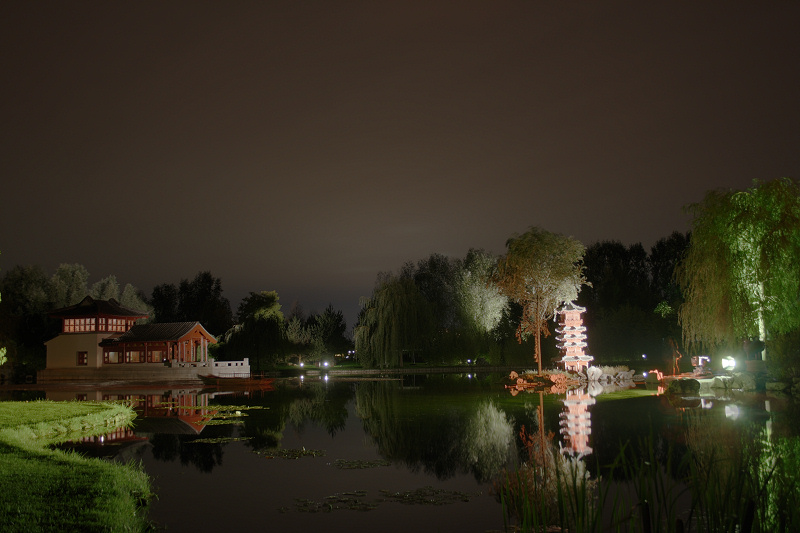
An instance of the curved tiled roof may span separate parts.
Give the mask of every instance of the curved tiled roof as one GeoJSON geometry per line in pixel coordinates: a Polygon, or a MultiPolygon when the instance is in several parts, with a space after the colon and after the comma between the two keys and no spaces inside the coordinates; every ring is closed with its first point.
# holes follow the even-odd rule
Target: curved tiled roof
{"type": "Polygon", "coordinates": [[[200,326],[206,334],[213,339],[214,337],[205,330],[200,323],[196,322],[155,323],[138,325],[134,325],[131,329],[115,338],[108,340],[115,343],[166,341],[176,341],[183,337],[190,332],[197,326],[200,326]]]}
{"type": "Polygon", "coordinates": [[[99,316],[99,315],[117,317],[144,318],[148,316],[147,312],[130,309],[122,306],[115,299],[103,300],[95,300],[90,296],[86,296],[82,301],[74,305],[54,310],[49,314],[53,317],[60,318],[78,317],[99,316]]]}

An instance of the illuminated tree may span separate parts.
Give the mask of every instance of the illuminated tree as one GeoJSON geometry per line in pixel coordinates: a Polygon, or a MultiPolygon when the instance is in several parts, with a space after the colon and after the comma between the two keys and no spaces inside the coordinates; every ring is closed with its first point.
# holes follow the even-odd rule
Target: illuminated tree
{"type": "Polygon", "coordinates": [[[91,297],[97,300],[107,300],[112,299],[119,300],[120,288],[116,276],[111,275],[94,283],[91,288],[89,293],[91,297]]]}
{"type": "Polygon", "coordinates": [[[766,182],[754,181],[754,186],[744,191],[722,190],[708,192],[702,202],[688,206],[687,210],[694,215],[688,252],[675,273],[683,290],[685,300],[678,313],[685,341],[689,346],[710,347],[736,344],[743,338],[756,337],[765,341],[768,334],[781,334],[797,329],[800,325],[800,191],[795,180],[784,178],[766,182]]]}
{"type": "Polygon", "coordinates": [[[470,250],[467,255],[457,276],[455,284],[462,319],[466,326],[480,333],[488,333],[497,327],[508,304],[508,300],[496,285],[490,282],[492,272],[497,262],[496,257],[482,250],[470,250]]]}
{"type": "Polygon", "coordinates": [[[432,316],[429,305],[409,275],[380,274],[372,297],[362,298],[359,322],[354,331],[357,358],[361,364],[367,367],[382,367],[402,366],[404,352],[414,354],[421,350],[423,341],[431,335],[432,316]]]}
{"type": "Polygon", "coordinates": [[[51,298],[53,305],[57,308],[69,306],[78,303],[89,293],[87,285],[89,274],[88,270],[82,265],[76,263],[74,264],[61,264],[56,271],[51,279],[51,283],[52,293],[51,298]]]}
{"type": "MultiPolygon", "coordinates": [[[[132,285],[127,283],[120,294],[119,301],[122,306],[131,309],[145,311],[149,315],[153,313],[153,308],[147,304],[142,293],[132,285]]],[[[150,321],[149,317],[148,319],[138,319],[142,323],[150,321]]]]}
{"type": "Polygon", "coordinates": [[[508,299],[521,305],[524,311],[515,335],[520,343],[532,333],[535,337],[535,357],[540,374],[542,369],[540,338],[550,334],[546,321],[553,317],[557,308],[562,304],[576,299],[581,285],[585,283],[581,262],[585,249],[582,243],[572,238],[546,231],[533,226],[525,234],[508,238],[506,255],[500,258],[492,278],[500,290],[508,299]]]}

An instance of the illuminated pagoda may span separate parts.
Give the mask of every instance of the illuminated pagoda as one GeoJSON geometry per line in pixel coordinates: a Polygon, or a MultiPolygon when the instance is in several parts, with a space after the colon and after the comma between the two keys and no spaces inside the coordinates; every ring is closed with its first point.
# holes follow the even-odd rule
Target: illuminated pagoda
{"type": "Polygon", "coordinates": [[[584,354],[584,349],[587,345],[585,332],[586,328],[582,323],[581,313],[585,312],[585,308],[576,305],[572,302],[568,302],[557,312],[560,317],[560,327],[556,328],[558,342],[557,347],[562,351],[562,357],[559,363],[563,363],[567,371],[577,372],[589,366],[589,362],[593,360],[592,356],[584,354]]]}
{"type": "Polygon", "coordinates": [[[584,388],[568,390],[563,401],[565,407],[560,416],[560,431],[566,438],[566,445],[561,451],[565,453],[570,452],[580,457],[592,453],[592,449],[589,445],[589,437],[591,433],[591,422],[589,408],[596,400],[584,388]]]}

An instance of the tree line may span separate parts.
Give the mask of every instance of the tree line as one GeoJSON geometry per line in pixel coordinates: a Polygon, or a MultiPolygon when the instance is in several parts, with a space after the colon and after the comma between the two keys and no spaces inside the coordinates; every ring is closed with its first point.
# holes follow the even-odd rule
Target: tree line
{"type": "MultiPolygon", "coordinates": [[[[473,248],[462,259],[437,254],[378,275],[371,296],[364,297],[353,333],[358,361],[365,367],[393,367],[421,361],[446,364],[471,360],[495,364],[552,365],[558,354],[549,323],[561,303],[573,301],[586,308],[588,351],[598,364],[632,363],[647,355],[649,365],[668,369],[668,362],[693,353],[722,353],[749,358],[765,358],[776,375],[794,376],[800,367],[800,186],[789,177],[766,182],[755,182],[749,189],[709,191],[701,201],[685,208],[693,217],[690,233],[674,232],[646,250],[641,243],[626,245],[618,241],[601,241],[586,247],[574,239],[536,228],[508,239],[503,256],[473,248]]],[[[205,271],[177,284],[158,284],[148,296],[127,283],[122,289],[113,275],[89,285],[86,268],[76,265],[61,265],[51,277],[38,266],[15,266],[0,279],[0,346],[7,347],[7,358],[28,373],[44,365],[44,341],[58,334],[58,325],[46,317],[50,310],[79,302],[87,293],[100,299],[116,298],[126,307],[147,310],[154,322],[200,321],[220,340],[212,353],[219,359],[250,357],[257,371],[290,359],[313,361],[349,348],[343,314],[329,306],[323,313],[306,316],[298,306],[285,317],[275,291],[250,292],[234,314],[222,291],[222,281],[205,271]]]]}
{"type": "Polygon", "coordinates": [[[564,302],[574,301],[587,308],[584,320],[589,330],[589,350],[599,365],[640,360],[643,353],[655,358],[667,358],[682,341],[675,310],[681,305],[681,295],[671,273],[688,246],[689,235],[676,232],[658,241],[648,252],[640,243],[627,246],[618,241],[600,241],[585,248],[576,240],[533,227],[527,232],[508,239],[506,255],[496,255],[477,249],[470,250],[463,259],[434,254],[415,263],[405,263],[398,272],[379,273],[372,295],[361,300],[361,309],[354,333],[357,357],[363,365],[373,367],[397,366],[423,361],[448,364],[477,360],[491,364],[551,364],[560,356],[552,335],[556,309],[564,302]]]}
{"type": "Polygon", "coordinates": [[[48,316],[53,310],[77,304],[87,296],[100,300],[115,299],[124,307],[145,312],[150,316],[139,322],[199,322],[220,341],[211,347],[211,356],[221,360],[238,360],[248,357],[256,371],[265,370],[291,357],[312,362],[333,354],[346,352],[350,346],[343,313],[329,305],[323,312],[306,315],[298,305],[287,319],[283,315],[277,293],[273,291],[252,292],[242,300],[235,315],[228,299],[223,296],[222,280],[207,271],[197,273],[194,278],[181,280],[178,284],[166,283],[155,286],[149,296],[129,283],[122,286],[113,274],[91,284],[89,271],[81,264],[61,264],[51,276],[40,266],[16,266],[6,271],[0,280],[0,343],[14,380],[21,380],[46,366],[45,342],[60,333],[60,322],[48,316]]]}
{"type": "Polygon", "coordinates": [[[690,233],[673,232],[647,250],[639,243],[627,246],[618,241],[600,241],[585,248],[577,241],[535,227],[506,241],[506,254],[495,257],[482,250],[471,250],[463,260],[434,254],[416,264],[406,263],[397,273],[379,273],[372,295],[364,299],[354,334],[358,358],[366,366],[400,366],[421,360],[449,363],[478,358],[494,364],[509,364],[552,363],[558,355],[547,322],[558,305],[574,300],[587,309],[584,318],[588,336],[588,353],[595,357],[595,364],[637,364],[665,369],[677,364],[681,370],[691,369],[689,354],[732,355],[739,359],[765,359],[774,376],[796,376],[800,367],[800,188],[794,179],[783,178],[765,182],[755,181],[749,189],[709,191],[702,200],[685,208],[693,217],[690,233]],[[525,346],[532,334],[535,346],[525,346]]]}

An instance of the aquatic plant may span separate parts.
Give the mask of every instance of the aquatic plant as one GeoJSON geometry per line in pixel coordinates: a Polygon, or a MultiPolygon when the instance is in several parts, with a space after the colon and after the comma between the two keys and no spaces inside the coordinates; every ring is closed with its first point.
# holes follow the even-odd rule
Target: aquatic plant
{"type": "Polygon", "coordinates": [[[644,458],[624,443],[612,465],[598,467],[604,478],[591,480],[581,461],[564,456],[550,443],[552,435],[532,436],[521,432],[523,443],[528,451],[529,461],[504,474],[496,483],[495,490],[502,504],[506,528],[523,531],[547,531],[554,526],[563,531],[581,531],[679,532],[696,530],[702,533],[751,533],[796,531],[800,524],[800,489],[796,480],[800,463],[800,441],[795,438],[766,439],[764,430],[751,426],[737,432],[705,412],[689,415],[686,431],[687,449],[681,453],[673,445],[660,452],[658,442],[651,437],[638,448],[647,452],[644,458]]]}

